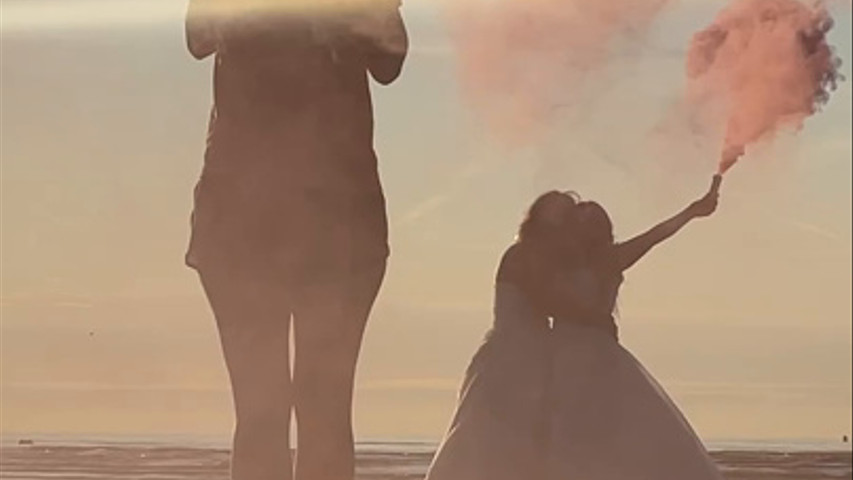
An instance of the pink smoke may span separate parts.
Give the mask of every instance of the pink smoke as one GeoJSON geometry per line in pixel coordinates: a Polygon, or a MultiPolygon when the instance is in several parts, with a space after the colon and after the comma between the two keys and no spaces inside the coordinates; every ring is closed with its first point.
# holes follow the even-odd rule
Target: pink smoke
{"type": "Polygon", "coordinates": [[[617,41],[628,40],[644,31],[668,0],[477,0],[459,1],[445,0],[459,63],[460,80],[463,96],[469,100],[488,128],[502,140],[517,144],[533,143],[546,132],[561,108],[577,100],[578,91],[586,76],[604,65],[612,55],[612,48],[617,41]]]}
{"type": "Polygon", "coordinates": [[[831,92],[842,78],[838,71],[841,63],[825,39],[834,23],[822,3],[809,7],[796,0],[735,0],[729,7],[720,12],[712,25],[694,35],[689,49],[687,61],[688,88],[691,101],[705,110],[717,108],[722,110],[719,121],[724,122],[725,134],[719,169],[720,173],[727,171],[742,155],[748,145],[772,135],[782,128],[801,128],[804,120],[819,110],[828,100],[831,92]]]}

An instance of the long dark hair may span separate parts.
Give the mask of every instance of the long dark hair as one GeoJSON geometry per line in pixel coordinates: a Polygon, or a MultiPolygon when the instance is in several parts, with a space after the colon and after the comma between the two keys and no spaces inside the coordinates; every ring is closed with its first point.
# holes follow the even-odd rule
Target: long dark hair
{"type": "Polygon", "coordinates": [[[533,243],[545,241],[551,234],[555,233],[557,226],[548,224],[542,220],[543,212],[548,204],[562,198],[566,198],[577,204],[578,200],[577,196],[572,192],[561,192],[556,190],[552,190],[540,195],[532,204],[529,208],[518,230],[517,239],[518,243],[533,243]]]}
{"type": "Polygon", "coordinates": [[[577,198],[573,193],[553,190],[540,195],[530,206],[519,228],[515,245],[528,255],[529,261],[540,264],[546,270],[558,271],[578,265],[582,260],[580,248],[580,239],[575,228],[577,198]],[[563,203],[565,210],[565,218],[558,217],[551,219],[546,219],[546,210],[556,204],[563,203]]]}
{"type": "MultiPolygon", "coordinates": [[[[584,237],[585,253],[588,263],[600,276],[607,291],[615,295],[623,279],[623,273],[619,267],[612,221],[606,210],[599,203],[592,201],[583,201],[578,204],[579,214],[582,219],[580,228],[584,237]]],[[[614,307],[617,299],[613,298],[614,307]]]]}
{"type": "Polygon", "coordinates": [[[595,201],[583,201],[578,204],[579,211],[582,218],[584,236],[589,247],[593,249],[604,250],[613,247],[615,243],[615,237],[613,231],[613,224],[605,208],[595,201]]]}

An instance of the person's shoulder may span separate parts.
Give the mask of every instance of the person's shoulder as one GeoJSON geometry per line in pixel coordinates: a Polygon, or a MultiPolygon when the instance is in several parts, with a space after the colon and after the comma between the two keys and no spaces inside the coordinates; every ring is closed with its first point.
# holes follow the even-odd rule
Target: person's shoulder
{"type": "Polygon", "coordinates": [[[497,280],[506,280],[519,277],[523,270],[524,265],[526,264],[528,255],[527,250],[521,243],[515,242],[506,249],[503,254],[498,268],[497,275],[497,280]]]}
{"type": "Polygon", "coordinates": [[[526,256],[526,248],[519,242],[513,242],[510,246],[506,248],[501,258],[501,263],[513,262],[521,260],[522,258],[526,256]]]}

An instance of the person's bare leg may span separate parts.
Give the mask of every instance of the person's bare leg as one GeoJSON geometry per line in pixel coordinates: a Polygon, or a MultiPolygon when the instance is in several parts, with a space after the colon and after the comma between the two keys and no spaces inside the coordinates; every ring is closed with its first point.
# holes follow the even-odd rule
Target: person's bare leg
{"type": "Polygon", "coordinates": [[[294,376],[298,438],[297,443],[296,480],[353,480],[355,465],[352,423],[352,406],[355,370],[365,326],[385,272],[385,262],[362,272],[322,285],[314,285],[300,293],[295,310],[295,365],[294,376]]]}
{"type": "Polygon", "coordinates": [[[279,287],[253,279],[237,278],[223,274],[204,272],[200,276],[216,319],[225,360],[230,377],[236,415],[236,426],[234,434],[231,471],[232,480],[292,480],[292,464],[289,437],[291,412],[293,403],[289,364],[289,348],[290,308],[279,287]]]}

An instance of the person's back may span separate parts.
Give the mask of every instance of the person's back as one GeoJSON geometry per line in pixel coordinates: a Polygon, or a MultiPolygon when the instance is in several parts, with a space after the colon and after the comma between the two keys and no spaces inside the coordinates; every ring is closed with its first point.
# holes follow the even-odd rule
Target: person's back
{"type": "MultiPolygon", "coordinates": [[[[363,44],[342,35],[338,40],[321,37],[318,31],[331,18],[302,16],[291,14],[271,15],[265,17],[233,20],[225,27],[224,38],[225,48],[217,53],[214,77],[214,103],[217,119],[212,135],[252,135],[277,147],[285,147],[288,155],[277,155],[277,161],[283,167],[297,166],[300,160],[311,158],[312,162],[304,168],[320,168],[340,155],[371,157],[373,144],[373,119],[367,77],[368,67],[363,44]]],[[[336,161],[334,167],[352,168],[351,162],[336,161]]],[[[375,162],[355,166],[375,171],[375,162]]]]}
{"type": "Polygon", "coordinates": [[[543,331],[549,329],[549,321],[548,316],[544,310],[538,307],[528,293],[531,287],[530,277],[531,273],[529,254],[522,245],[516,243],[508,248],[502,257],[496,274],[493,303],[494,331],[505,331],[509,334],[516,330],[521,329],[529,331],[543,331]]]}
{"type": "Polygon", "coordinates": [[[404,53],[383,51],[369,39],[360,37],[341,27],[339,18],[327,12],[296,13],[289,11],[228,17],[219,21],[220,44],[215,53],[214,95],[204,172],[197,191],[196,218],[188,263],[195,268],[212,257],[213,261],[243,257],[258,268],[275,264],[286,270],[332,274],[355,266],[383,260],[388,254],[386,212],[373,145],[373,117],[367,73],[387,84],[399,74],[404,53]]]}

